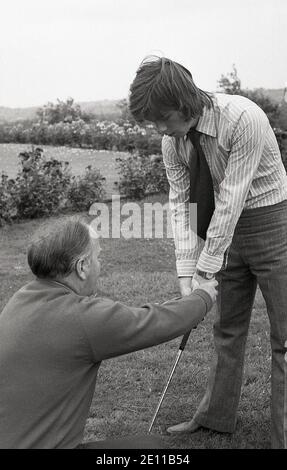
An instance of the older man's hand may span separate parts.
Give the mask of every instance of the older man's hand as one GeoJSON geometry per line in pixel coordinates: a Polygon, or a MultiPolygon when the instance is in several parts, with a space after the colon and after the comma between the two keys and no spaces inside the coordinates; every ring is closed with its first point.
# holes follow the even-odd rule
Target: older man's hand
{"type": "Polygon", "coordinates": [[[215,302],[218,293],[216,289],[218,283],[215,278],[211,280],[207,280],[195,274],[193,278],[189,277],[183,277],[179,278],[179,284],[182,297],[191,295],[192,291],[198,288],[205,290],[210,296],[213,302],[215,302]]]}
{"type": "Polygon", "coordinates": [[[218,293],[218,292],[216,288],[218,285],[218,283],[215,278],[211,280],[205,280],[199,284],[198,282],[196,286],[194,283],[194,287],[193,290],[198,288],[204,290],[211,298],[213,303],[214,301],[215,303],[218,293]]]}

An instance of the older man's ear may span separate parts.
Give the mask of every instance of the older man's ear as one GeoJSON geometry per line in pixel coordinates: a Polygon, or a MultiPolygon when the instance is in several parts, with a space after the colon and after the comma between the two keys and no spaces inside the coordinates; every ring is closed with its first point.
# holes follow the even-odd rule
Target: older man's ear
{"type": "Polygon", "coordinates": [[[75,269],[76,273],[79,278],[84,281],[85,280],[87,279],[89,271],[89,267],[90,263],[89,263],[87,258],[81,258],[76,262],[75,269]]]}

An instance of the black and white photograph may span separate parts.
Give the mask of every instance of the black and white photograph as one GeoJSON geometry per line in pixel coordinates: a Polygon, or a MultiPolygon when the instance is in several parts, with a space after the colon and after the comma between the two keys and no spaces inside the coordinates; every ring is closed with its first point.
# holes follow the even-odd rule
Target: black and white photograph
{"type": "Polygon", "coordinates": [[[140,0],[2,0],[0,18],[0,450],[80,450],[94,450],[94,464],[128,467],[135,465],[190,465],[214,450],[238,451],[287,449],[287,7],[287,0],[140,0]]]}

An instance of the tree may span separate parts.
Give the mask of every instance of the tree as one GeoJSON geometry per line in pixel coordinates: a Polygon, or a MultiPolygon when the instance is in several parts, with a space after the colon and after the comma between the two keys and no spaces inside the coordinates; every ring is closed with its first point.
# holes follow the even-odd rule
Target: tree
{"type": "Polygon", "coordinates": [[[120,120],[123,121],[128,121],[134,124],[135,124],[135,121],[133,117],[130,112],[129,108],[128,101],[125,97],[124,99],[121,99],[116,105],[119,109],[121,113],[120,120]]]}
{"type": "Polygon", "coordinates": [[[267,96],[259,89],[250,90],[241,88],[241,80],[239,79],[237,70],[235,65],[233,63],[233,71],[225,75],[221,75],[221,77],[218,81],[219,91],[229,94],[234,94],[244,96],[248,98],[254,102],[263,109],[267,116],[273,128],[278,125],[279,107],[277,103],[276,103],[267,96]]]}
{"type": "Polygon", "coordinates": [[[74,103],[74,98],[69,98],[65,101],[63,101],[58,99],[56,104],[49,102],[41,108],[37,109],[37,116],[41,122],[45,122],[49,124],[55,124],[61,122],[70,122],[82,119],[82,113],[81,109],[79,105],[74,103]]]}
{"type": "Polygon", "coordinates": [[[284,130],[287,131],[287,103],[284,101],[281,102],[279,106],[278,126],[279,127],[284,130]]]}
{"type": "Polygon", "coordinates": [[[237,70],[235,64],[232,65],[233,70],[225,75],[222,74],[220,79],[218,81],[218,85],[220,90],[225,93],[230,94],[238,94],[240,95],[242,91],[241,88],[241,81],[238,76],[237,70]]]}

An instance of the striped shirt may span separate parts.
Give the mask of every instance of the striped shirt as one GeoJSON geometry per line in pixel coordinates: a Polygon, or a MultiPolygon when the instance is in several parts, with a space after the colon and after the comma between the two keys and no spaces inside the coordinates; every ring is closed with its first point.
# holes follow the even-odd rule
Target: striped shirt
{"type": "Polygon", "coordinates": [[[213,181],[215,198],[215,209],[207,233],[207,238],[205,242],[190,229],[192,212],[189,206],[189,192],[190,186],[189,161],[194,151],[192,144],[186,137],[178,138],[164,136],[162,140],[162,152],[170,187],[170,201],[171,219],[175,243],[177,272],[179,276],[192,276],[196,269],[216,273],[222,268],[225,253],[227,253],[233,237],[234,231],[242,210],[272,205],[287,199],[287,178],[276,138],[267,117],[260,107],[245,97],[216,93],[211,96],[214,106],[209,109],[205,107],[196,127],[201,134],[200,142],[210,169],[213,181]]]}

